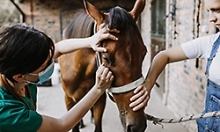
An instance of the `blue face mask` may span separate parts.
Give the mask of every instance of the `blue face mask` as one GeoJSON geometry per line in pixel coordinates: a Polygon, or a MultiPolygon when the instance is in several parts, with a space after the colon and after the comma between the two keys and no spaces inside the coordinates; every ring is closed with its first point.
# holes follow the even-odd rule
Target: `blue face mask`
{"type": "Polygon", "coordinates": [[[31,73],[28,74],[31,75],[38,76],[39,78],[38,82],[33,82],[25,80],[29,83],[34,84],[40,84],[46,81],[50,78],[53,73],[54,69],[54,61],[52,58],[52,61],[50,65],[44,70],[37,74],[31,73]]]}

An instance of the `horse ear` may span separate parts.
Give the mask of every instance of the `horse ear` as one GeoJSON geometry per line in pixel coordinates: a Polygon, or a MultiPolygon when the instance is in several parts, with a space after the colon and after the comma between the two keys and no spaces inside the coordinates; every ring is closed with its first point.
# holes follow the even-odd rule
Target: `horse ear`
{"type": "Polygon", "coordinates": [[[142,12],[145,6],[146,0],[137,0],[133,8],[129,13],[133,18],[136,22],[138,18],[142,12]]]}
{"type": "Polygon", "coordinates": [[[83,0],[86,11],[95,21],[97,24],[98,25],[102,24],[104,21],[104,15],[103,12],[102,14],[100,10],[95,7],[95,6],[88,2],[84,0],[83,0]]]}

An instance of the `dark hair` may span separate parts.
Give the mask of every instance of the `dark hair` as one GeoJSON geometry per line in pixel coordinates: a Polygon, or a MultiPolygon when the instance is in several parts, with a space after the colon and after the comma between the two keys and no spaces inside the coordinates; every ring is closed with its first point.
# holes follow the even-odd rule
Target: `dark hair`
{"type": "Polygon", "coordinates": [[[17,24],[10,27],[6,27],[1,33],[0,31],[0,73],[4,75],[5,77],[14,82],[15,81],[12,77],[16,74],[24,74],[32,72],[38,69],[46,60],[49,54],[51,54],[51,58],[53,57],[54,51],[54,44],[52,40],[47,35],[40,31],[36,29],[25,24],[17,24]]]}
{"type": "Polygon", "coordinates": [[[118,29],[120,32],[121,30],[124,31],[129,29],[133,29],[133,30],[137,28],[138,30],[138,28],[134,20],[130,14],[124,9],[118,6],[115,7],[110,9],[109,14],[109,28],[112,29],[118,29]]]}

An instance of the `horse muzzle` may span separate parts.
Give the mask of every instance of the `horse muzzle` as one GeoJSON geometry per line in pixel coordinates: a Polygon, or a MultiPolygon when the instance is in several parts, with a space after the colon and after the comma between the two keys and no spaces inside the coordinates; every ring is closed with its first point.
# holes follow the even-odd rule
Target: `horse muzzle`
{"type": "Polygon", "coordinates": [[[147,123],[145,122],[146,123],[138,124],[130,124],[126,125],[126,131],[124,132],[144,132],[147,127],[147,123]]]}

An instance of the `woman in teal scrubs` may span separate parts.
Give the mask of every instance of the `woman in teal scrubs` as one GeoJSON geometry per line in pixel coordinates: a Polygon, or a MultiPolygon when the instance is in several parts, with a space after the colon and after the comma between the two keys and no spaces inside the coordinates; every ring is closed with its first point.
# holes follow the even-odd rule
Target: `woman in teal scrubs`
{"type": "Polygon", "coordinates": [[[99,47],[99,42],[105,39],[109,39],[118,40],[115,36],[111,35],[106,27],[102,26],[100,31],[91,37],[82,39],[69,39],[61,41],[54,45],[53,41],[46,35],[42,32],[35,29],[24,24],[17,24],[7,28],[0,32],[0,132],[42,132],[40,131],[49,132],[62,132],[70,130],[74,126],[75,126],[86,113],[105,90],[105,89],[109,87],[113,79],[113,75],[109,69],[103,66],[99,67],[96,73],[96,83],[88,94],[76,105],[61,117],[60,118],[56,118],[36,113],[37,89],[36,85],[45,81],[52,75],[54,67],[54,59],[58,58],[60,55],[71,52],[81,48],[92,48],[97,51],[104,52],[104,48],[99,47]]]}

